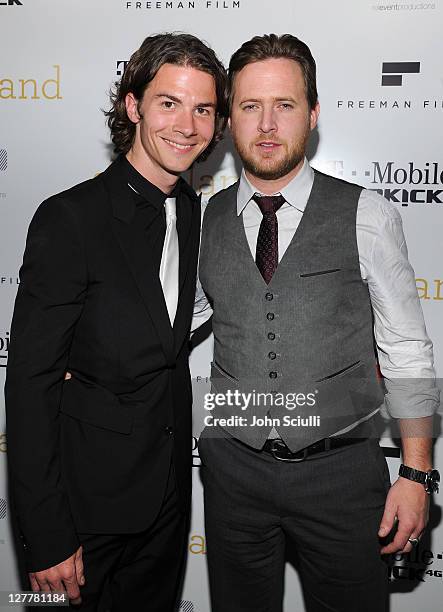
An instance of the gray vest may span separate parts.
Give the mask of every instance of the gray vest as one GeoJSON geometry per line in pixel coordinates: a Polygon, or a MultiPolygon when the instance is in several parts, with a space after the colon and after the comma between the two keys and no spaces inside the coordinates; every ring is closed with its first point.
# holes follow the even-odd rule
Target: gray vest
{"type": "Polygon", "coordinates": [[[356,236],[356,214],[361,188],[315,171],[314,183],[303,217],[269,285],[265,283],[252,257],[246,237],[242,217],[236,210],[237,183],[214,196],[208,205],[203,222],[199,274],[202,285],[213,306],[214,358],[211,374],[212,392],[224,394],[225,403],[220,395],[205,435],[211,435],[212,424],[222,427],[235,437],[255,448],[262,447],[273,425],[293,452],[333,434],[365,417],[382,403],[383,396],[376,374],[372,313],[368,290],[361,278],[356,236]]]}

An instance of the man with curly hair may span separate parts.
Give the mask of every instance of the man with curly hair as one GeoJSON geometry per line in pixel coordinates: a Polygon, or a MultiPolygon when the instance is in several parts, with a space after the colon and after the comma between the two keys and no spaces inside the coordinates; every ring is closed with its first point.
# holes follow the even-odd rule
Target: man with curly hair
{"type": "Polygon", "coordinates": [[[12,499],[26,555],[31,586],[34,591],[65,591],[73,604],[82,602],[82,610],[148,610],[162,612],[175,610],[184,563],[191,488],[191,388],[188,364],[188,342],[194,298],[200,224],[200,202],[194,191],[179,175],[208,153],[222,135],[226,114],[226,74],[214,52],[193,35],[165,34],[148,37],[132,56],[122,78],[111,95],[112,108],[107,115],[117,158],[101,175],[46,200],[36,212],[29,229],[13,321],[6,389],[9,469],[12,499]]]}

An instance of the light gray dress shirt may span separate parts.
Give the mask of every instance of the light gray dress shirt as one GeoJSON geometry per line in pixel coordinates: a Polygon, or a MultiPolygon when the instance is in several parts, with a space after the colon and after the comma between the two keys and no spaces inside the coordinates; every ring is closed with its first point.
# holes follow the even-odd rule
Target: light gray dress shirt
{"type": "MultiPolygon", "coordinates": [[[[374,317],[374,332],[380,368],[385,380],[386,388],[385,405],[392,418],[414,418],[432,415],[438,409],[439,393],[435,381],[432,344],[427,334],[416,287],[414,272],[409,262],[400,214],[394,206],[377,193],[364,189],[359,199],[356,218],[356,234],[362,280],[368,285],[374,317]]],[[[294,179],[279,192],[287,200],[276,213],[278,222],[279,262],[283,256],[295,233],[304,212],[314,182],[314,172],[305,158],[303,166],[294,179]]],[[[254,260],[258,233],[263,214],[252,197],[258,191],[248,180],[243,170],[237,196],[237,214],[242,215],[247,240],[254,260]]],[[[212,315],[212,310],[198,281],[193,323],[194,330],[212,315]]]]}

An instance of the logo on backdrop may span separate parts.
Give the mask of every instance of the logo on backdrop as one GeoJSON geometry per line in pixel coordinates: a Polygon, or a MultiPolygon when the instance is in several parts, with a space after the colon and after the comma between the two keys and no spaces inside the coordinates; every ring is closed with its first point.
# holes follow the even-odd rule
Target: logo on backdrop
{"type": "MultiPolygon", "coordinates": [[[[0,288],[5,287],[11,287],[16,288],[19,284],[19,278],[20,277],[16,276],[5,275],[0,277],[0,288]]],[[[0,196],[1,198],[1,193],[0,196]]]]}
{"type": "Polygon", "coordinates": [[[23,3],[19,0],[4,0],[0,1],[0,6],[23,6],[23,3]]]}
{"type": "Polygon", "coordinates": [[[388,575],[390,581],[403,580],[424,582],[432,578],[437,578],[441,579],[443,576],[443,552],[436,553],[431,550],[423,548],[421,542],[417,547],[407,554],[398,553],[390,556],[387,560],[388,564],[388,575]],[[431,567],[435,561],[440,562],[440,568],[431,567]]]}
{"type": "Polygon", "coordinates": [[[0,520],[3,519],[5,519],[7,514],[7,504],[6,499],[0,498],[0,520]]]}
{"type": "Polygon", "coordinates": [[[9,331],[5,331],[0,337],[0,367],[6,367],[9,347],[10,338],[10,334],[9,331]]]}
{"type": "Polygon", "coordinates": [[[126,68],[129,61],[125,60],[117,60],[116,65],[116,72],[117,76],[122,76],[126,68]]]}
{"type": "Polygon", "coordinates": [[[404,207],[411,205],[430,205],[443,204],[443,166],[438,162],[427,162],[420,164],[412,161],[404,163],[398,163],[394,161],[372,161],[369,166],[361,170],[354,169],[350,171],[345,168],[344,160],[329,160],[317,164],[326,172],[354,181],[366,183],[367,188],[377,192],[389,201],[404,207]]]}
{"type": "Polygon", "coordinates": [[[0,149],[0,171],[5,171],[7,170],[8,162],[7,150],[5,149],[0,149]]]}
{"type": "Polygon", "coordinates": [[[416,75],[420,74],[422,66],[421,61],[405,62],[383,62],[381,69],[381,79],[379,83],[380,90],[379,95],[369,98],[336,99],[336,106],[337,110],[355,112],[363,110],[394,111],[403,110],[443,111],[443,100],[429,97],[418,98],[418,94],[422,92],[422,87],[419,86],[416,75]],[[399,92],[395,88],[403,87],[403,91],[408,93],[408,97],[401,97],[394,95],[399,92]],[[414,94],[409,97],[411,90],[414,94]]]}
{"type": "Polygon", "coordinates": [[[436,279],[416,278],[416,283],[418,294],[420,299],[424,300],[443,301],[443,279],[436,279]]]}
{"type": "Polygon", "coordinates": [[[420,73],[420,62],[383,62],[382,67],[382,77],[381,86],[402,86],[403,82],[403,74],[420,73]]]}
{"type": "Polygon", "coordinates": [[[382,162],[374,161],[370,170],[372,188],[390,201],[405,206],[412,204],[443,204],[443,171],[438,162],[429,162],[419,165],[412,161],[405,164],[399,164],[393,161],[386,161],[382,162]]]}
{"type": "Polygon", "coordinates": [[[393,5],[390,0],[388,0],[389,4],[383,3],[372,5],[372,10],[377,11],[381,13],[394,12],[404,12],[422,10],[436,10],[436,3],[423,3],[425,2],[415,3],[410,2],[402,3],[397,2],[393,5]]]}
{"type": "MultiPolygon", "coordinates": [[[[7,170],[8,163],[7,150],[5,149],[0,149],[0,172],[3,172],[7,170]]],[[[7,196],[6,192],[1,192],[0,190],[0,199],[6,198],[7,196]]]]}
{"type": "Polygon", "coordinates": [[[201,460],[199,455],[198,444],[198,438],[194,436],[192,438],[192,467],[199,468],[201,465],[201,460]]]}
{"type": "Polygon", "coordinates": [[[188,550],[191,554],[198,555],[206,555],[206,544],[205,537],[206,536],[202,535],[195,534],[190,537],[189,541],[188,550]]]}
{"type": "Polygon", "coordinates": [[[14,99],[23,100],[59,100],[63,98],[61,94],[61,66],[57,64],[52,66],[53,71],[50,77],[44,80],[36,78],[19,78],[3,76],[0,75],[0,100],[14,99]]]}
{"type": "Polygon", "coordinates": [[[241,0],[155,0],[129,1],[125,0],[124,3],[126,10],[135,10],[188,9],[237,9],[241,8],[241,0]]]}
{"type": "MultiPolygon", "coordinates": [[[[226,172],[228,173],[225,174],[221,172],[214,175],[205,174],[203,175],[197,175],[195,169],[192,169],[191,178],[191,183],[194,189],[199,193],[201,193],[203,201],[210,198],[219,191],[228,187],[237,181],[239,177],[235,174],[226,172]]],[[[199,377],[197,377],[198,382],[199,377]]]]}

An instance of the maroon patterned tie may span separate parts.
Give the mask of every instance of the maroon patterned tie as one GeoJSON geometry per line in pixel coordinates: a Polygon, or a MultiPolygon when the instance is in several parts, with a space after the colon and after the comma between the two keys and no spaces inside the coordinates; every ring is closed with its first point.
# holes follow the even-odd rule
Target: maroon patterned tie
{"type": "Polygon", "coordinates": [[[280,195],[274,196],[261,196],[255,193],[253,198],[260,208],[263,215],[258,234],[256,250],[256,264],[266,283],[269,284],[276,269],[278,264],[278,223],[276,215],[276,211],[280,208],[285,201],[284,197],[280,195]]]}

